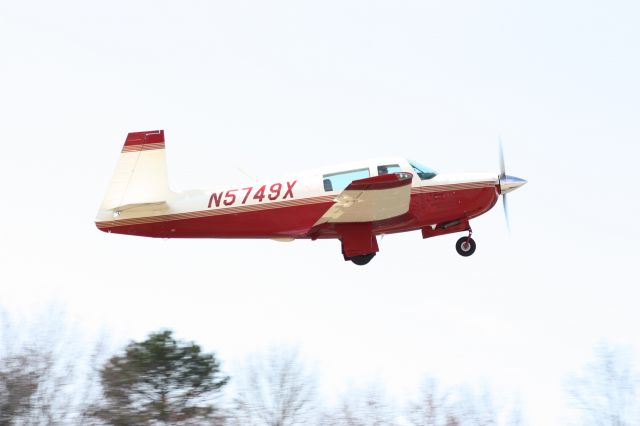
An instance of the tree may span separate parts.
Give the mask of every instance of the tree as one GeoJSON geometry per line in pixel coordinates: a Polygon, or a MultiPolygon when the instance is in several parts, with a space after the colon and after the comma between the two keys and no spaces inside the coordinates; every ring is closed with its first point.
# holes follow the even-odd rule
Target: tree
{"type": "Polygon", "coordinates": [[[485,390],[479,394],[476,393],[467,388],[463,388],[459,400],[453,406],[456,418],[454,425],[467,426],[494,426],[498,424],[498,417],[493,405],[492,398],[489,392],[485,390]]]}
{"type": "Polygon", "coordinates": [[[18,355],[4,356],[0,358],[0,425],[4,426],[9,425],[18,418],[23,418],[31,412],[33,407],[33,397],[38,389],[40,378],[42,373],[39,368],[34,368],[37,355],[31,352],[25,352],[18,355]]]}
{"type": "Polygon", "coordinates": [[[213,354],[202,353],[201,349],[197,344],[179,342],[174,339],[170,330],[153,333],[143,342],[132,342],[125,349],[124,354],[113,356],[100,371],[100,379],[103,390],[103,402],[92,410],[93,415],[109,424],[118,425],[173,424],[189,424],[213,419],[215,408],[213,404],[214,399],[228,382],[230,378],[221,374],[219,362],[213,354]]]}
{"type": "Polygon", "coordinates": [[[316,396],[316,381],[314,376],[307,371],[300,360],[298,352],[291,348],[273,349],[266,355],[255,356],[248,362],[243,374],[239,377],[238,392],[235,402],[234,420],[237,425],[251,425],[280,426],[303,425],[311,424],[313,420],[313,412],[317,403],[316,396]]]}
{"type": "Polygon", "coordinates": [[[413,426],[451,426],[459,424],[459,420],[456,415],[449,406],[447,395],[441,395],[438,390],[435,380],[431,379],[427,379],[422,385],[418,401],[411,402],[407,410],[407,416],[409,423],[413,426]]]}
{"type": "Polygon", "coordinates": [[[514,406],[510,414],[502,410],[496,412],[490,393],[486,389],[478,393],[467,387],[456,388],[441,392],[434,379],[426,378],[421,388],[418,399],[409,403],[406,410],[406,421],[412,426],[492,426],[500,424],[521,425],[519,406],[514,406]],[[502,423],[497,420],[503,418],[502,423]]]}
{"type": "Polygon", "coordinates": [[[391,405],[386,399],[382,390],[376,386],[370,388],[365,392],[356,394],[353,398],[345,398],[337,411],[337,413],[325,419],[325,424],[329,425],[360,426],[392,426],[396,424],[395,419],[396,415],[395,411],[391,405]]]}
{"type": "Polygon", "coordinates": [[[607,425],[616,426],[637,425],[640,420],[640,405],[634,397],[638,381],[626,355],[623,350],[602,345],[596,349],[595,360],[590,363],[583,374],[571,377],[568,383],[568,390],[572,404],[582,412],[584,424],[603,426],[607,425]]]}
{"type": "MultiPolygon", "coordinates": [[[[20,321],[18,326],[1,307],[0,310],[0,426],[11,425],[65,425],[82,422],[80,417],[86,406],[91,386],[89,380],[82,380],[86,367],[92,366],[81,346],[78,330],[67,322],[64,313],[52,306],[40,320],[20,321]]],[[[95,354],[98,358],[101,351],[95,354]]]]}

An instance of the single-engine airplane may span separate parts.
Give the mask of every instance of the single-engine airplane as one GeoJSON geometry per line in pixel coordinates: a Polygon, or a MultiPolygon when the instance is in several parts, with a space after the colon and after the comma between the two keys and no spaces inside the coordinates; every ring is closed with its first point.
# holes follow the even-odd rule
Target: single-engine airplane
{"type": "Polygon", "coordinates": [[[490,210],[502,194],[506,214],[506,194],[527,182],[522,179],[506,175],[501,149],[501,173],[453,175],[440,174],[415,162],[395,157],[361,161],[248,185],[232,186],[211,190],[199,190],[177,193],[170,190],[167,175],[164,130],[128,133],[114,173],[96,218],[96,226],[103,232],[162,238],[266,238],[281,241],[301,239],[335,238],[341,240],[343,258],[358,265],[366,265],[378,252],[377,235],[419,230],[424,238],[459,232],[469,232],[456,242],[456,251],[463,256],[470,256],[477,248],[472,236],[470,220],[490,210]]]}

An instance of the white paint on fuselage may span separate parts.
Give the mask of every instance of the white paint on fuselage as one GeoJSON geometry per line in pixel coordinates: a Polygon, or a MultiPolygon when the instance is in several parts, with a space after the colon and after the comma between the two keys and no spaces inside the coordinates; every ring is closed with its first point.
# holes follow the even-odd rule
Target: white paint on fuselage
{"type": "MultiPolygon", "coordinates": [[[[398,164],[402,170],[413,174],[412,188],[427,186],[444,185],[495,180],[497,183],[497,175],[489,173],[457,174],[438,174],[429,180],[421,180],[412,168],[407,159],[399,157],[383,157],[329,166],[313,170],[309,170],[283,177],[261,180],[254,183],[200,190],[190,190],[177,193],[172,191],[164,205],[144,206],[136,206],[121,212],[115,220],[119,220],[151,216],[182,213],[187,213],[199,211],[265,204],[325,196],[336,196],[343,191],[325,191],[323,184],[323,175],[368,168],[371,176],[378,176],[378,166],[398,164]],[[253,198],[256,191],[264,185],[269,195],[270,186],[277,183],[282,184],[281,196],[274,200],[270,200],[266,197],[261,201],[253,198]],[[225,195],[229,190],[235,190],[236,201],[229,206],[221,202],[216,208],[215,204],[208,208],[212,193],[225,195]],[[282,199],[282,195],[294,181],[293,198],[282,199]],[[244,204],[242,201],[248,187],[253,188],[244,204]]],[[[101,220],[114,220],[113,212],[104,216],[101,220]]]]}

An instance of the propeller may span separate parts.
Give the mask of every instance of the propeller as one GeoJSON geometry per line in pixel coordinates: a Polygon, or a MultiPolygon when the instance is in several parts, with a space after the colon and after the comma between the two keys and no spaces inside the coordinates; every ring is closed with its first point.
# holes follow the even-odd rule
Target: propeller
{"type": "Polygon", "coordinates": [[[512,191],[525,184],[528,181],[515,177],[506,175],[506,171],[505,164],[502,141],[503,140],[499,139],[499,151],[500,171],[499,180],[500,194],[502,195],[503,207],[507,228],[510,232],[510,224],[507,197],[507,193],[512,191]]]}
{"type": "MultiPolygon", "coordinates": [[[[502,141],[500,137],[499,142],[499,154],[500,170],[500,174],[499,178],[500,184],[506,177],[506,172],[504,156],[502,141]]],[[[510,225],[508,209],[508,205],[506,193],[502,192],[501,188],[501,192],[503,204],[503,208],[507,229],[510,233],[510,225]]]]}

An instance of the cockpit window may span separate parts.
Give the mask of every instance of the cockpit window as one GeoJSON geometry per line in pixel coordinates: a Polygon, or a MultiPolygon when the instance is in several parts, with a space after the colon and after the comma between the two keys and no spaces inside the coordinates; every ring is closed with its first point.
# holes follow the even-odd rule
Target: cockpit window
{"type": "Polygon", "coordinates": [[[402,170],[398,164],[391,164],[389,165],[381,165],[377,167],[378,175],[382,175],[387,174],[401,172],[402,170]]]}
{"type": "Polygon", "coordinates": [[[411,162],[409,163],[414,171],[419,177],[422,180],[427,180],[431,179],[437,175],[437,173],[433,170],[416,162],[411,162]]]}
{"type": "Polygon", "coordinates": [[[352,181],[369,177],[370,175],[368,167],[363,169],[359,169],[323,175],[323,182],[324,190],[328,192],[335,191],[343,191],[352,181]]]}

